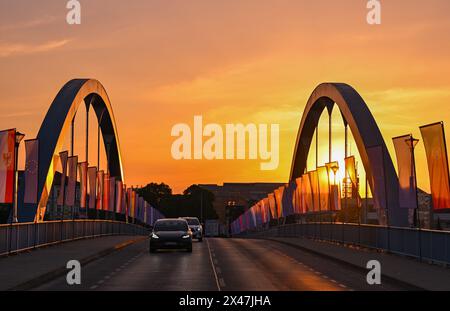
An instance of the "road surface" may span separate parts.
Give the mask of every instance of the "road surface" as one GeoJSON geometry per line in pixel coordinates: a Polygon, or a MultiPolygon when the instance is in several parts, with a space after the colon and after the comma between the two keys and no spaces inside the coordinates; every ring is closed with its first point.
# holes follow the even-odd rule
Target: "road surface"
{"type": "Polygon", "coordinates": [[[200,290],[213,291],[256,291],[260,290],[321,291],[376,290],[403,290],[404,288],[385,282],[381,285],[371,286],[366,283],[366,275],[355,269],[286,245],[271,241],[260,240],[208,238],[201,243],[194,241],[192,253],[180,251],[165,251],[154,254],[149,254],[147,241],[137,243],[82,267],[81,274],[82,284],[69,286],[64,276],[36,288],[36,290],[126,290],[162,291],[171,290],[194,291],[200,290]]]}

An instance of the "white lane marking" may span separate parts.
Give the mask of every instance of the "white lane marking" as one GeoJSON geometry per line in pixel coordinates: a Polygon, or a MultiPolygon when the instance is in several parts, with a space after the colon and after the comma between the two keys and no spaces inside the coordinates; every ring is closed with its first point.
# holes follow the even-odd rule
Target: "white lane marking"
{"type": "Polygon", "coordinates": [[[90,287],[90,289],[94,289],[98,288],[98,285],[94,285],[90,287]]]}
{"type": "Polygon", "coordinates": [[[337,281],[333,279],[331,279],[331,282],[336,283],[337,283],[337,281]]]}
{"type": "Polygon", "coordinates": [[[104,282],[104,280],[100,280],[96,283],[99,284],[105,283],[104,282]]]}
{"type": "Polygon", "coordinates": [[[217,274],[213,261],[211,253],[211,250],[208,239],[206,239],[208,250],[210,260],[213,271],[215,277],[216,283],[219,292],[221,289],[217,274]]]}
{"type": "Polygon", "coordinates": [[[348,287],[343,284],[339,284],[339,286],[343,288],[347,288],[348,287]]]}

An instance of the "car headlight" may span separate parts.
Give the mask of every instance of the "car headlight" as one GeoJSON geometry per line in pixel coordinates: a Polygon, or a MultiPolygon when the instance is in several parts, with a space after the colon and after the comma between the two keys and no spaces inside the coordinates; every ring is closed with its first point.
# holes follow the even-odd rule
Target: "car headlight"
{"type": "Polygon", "coordinates": [[[181,237],[184,239],[190,238],[190,235],[188,234],[184,235],[181,237]]]}
{"type": "Polygon", "coordinates": [[[159,239],[159,235],[158,237],[155,233],[152,233],[151,237],[155,239],[159,239]]]}

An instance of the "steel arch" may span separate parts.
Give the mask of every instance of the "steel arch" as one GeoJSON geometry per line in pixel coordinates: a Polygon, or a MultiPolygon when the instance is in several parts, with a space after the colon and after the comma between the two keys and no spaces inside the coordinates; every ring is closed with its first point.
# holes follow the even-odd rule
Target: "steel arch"
{"type": "Polygon", "coordinates": [[[53,183],[55,172],[59,162],[59,153],[62,149],[66,137],[70,131],[72,121],[76,114],[81,103],[84,102],[87,108],[91,107],[94,109],[101,131],[105,146],[109,143],[109,168],[111,176],[115,176],[119,180],[123,180],[123,169],[117,129],[110,101],[105,89],[99,81],[92,79],[75,79],[66,83],[61,89],[53,101],[44,119],[37,136],[39,140],[39,158],[38,181],[38,204],[36,212],[36,221],[42,221],[44,216],[49,194],[53,183]]]}
{"type": "Polygon", "coordinates": [[[387,149],[383,138],[376,122],[369,109],[363,99],[353,87],[343,83],[324,83],[317,86],[311,95],[306,105],[302,118],[297,136],[291,168],[290,181],[302,175],[306,168],[308,154],[316,126],[317,126],[320,116],[325,108],[331,109],[335,103],[340,110],[344,123],[348,125],[352,133],[362,160],[365,171],[367,173],[370,189],[375,191],[372,179],[374,169],[367,152],[366,148],[377,146],[382,146],[383,152],[383,158],[385,166],[386,194],[386,204],[388,213],[384,213],[379,214],[381,224],[386,224],[386,214],[388,215],[389,224],[397,226],[407,226],[407,217],[406,210],[400,210],[398,202],[398,178],[391,158],[387,149]]]}

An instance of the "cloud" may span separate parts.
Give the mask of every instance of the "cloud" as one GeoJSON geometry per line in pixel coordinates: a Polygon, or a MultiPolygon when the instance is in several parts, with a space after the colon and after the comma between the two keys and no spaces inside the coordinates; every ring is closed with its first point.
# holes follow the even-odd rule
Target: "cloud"
{"type": "Polygon", "coordinates": [[[39,44],[35,44],[11,43],[0,43],[0,57],[7,57],[16,55],[20,55],[40,53],[47,52],[56,49],[60,48],[68,44],[72,39],[64,39],[62,40],[50,41],[43,43],[39,44]]]}
{"type": "Polygon", "coordinates": [[[5,25],[0,26],[0,32],[3,31],[7,31],[20,30],[38,27],[47,25],[51,24],[58,19],[56,16],[46,16],[41,18],[25,21],[13,24],[5,25]]]}

